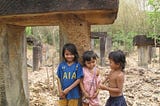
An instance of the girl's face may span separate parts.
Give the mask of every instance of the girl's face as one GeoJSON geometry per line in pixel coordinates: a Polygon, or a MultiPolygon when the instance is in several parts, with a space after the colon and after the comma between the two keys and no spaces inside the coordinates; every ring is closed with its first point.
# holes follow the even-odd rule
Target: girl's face
{"type": "Polygon", "coordinates": [[[85,64],[87,68],[92,69],[96,66],[96,59],[93,59],[93,58],[89,61],[85,61],[85,64]]]}
{"type": "Polygon", "coordinates": [[[113,70],[115,70],[119,69],[120,65],[115,63],[112,59],[109,59],[110,64],[110,68],[113,70]]]}
{"type": "Polygon", "coordinates": [[[66,50],[65,49],[64,56],[66,61],[70,63],[71,62],[73,62],[75,57],[70,51],[66,50]]]}

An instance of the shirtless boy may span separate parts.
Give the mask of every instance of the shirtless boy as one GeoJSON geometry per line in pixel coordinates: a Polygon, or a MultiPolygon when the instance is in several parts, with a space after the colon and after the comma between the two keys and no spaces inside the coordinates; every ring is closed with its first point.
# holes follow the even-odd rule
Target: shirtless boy
{"type": "Polygon", "coordinates": [[[109,75],[108,75],[100,86],[100,89],[109,91],[110,96],[107,101],[105,106],[127,106],[125,99],[123,95],[123,91],[124,77],[124,72],[125,64],[126,62],[124,53],[121,51],[120,50],[116,51],[110,52],[108,59],[109,57],[109,59],[111,71],[110,71],[109,75]],[[108,86],[107,86],[103,84],[106,81],[108,81],[108,86]]]}

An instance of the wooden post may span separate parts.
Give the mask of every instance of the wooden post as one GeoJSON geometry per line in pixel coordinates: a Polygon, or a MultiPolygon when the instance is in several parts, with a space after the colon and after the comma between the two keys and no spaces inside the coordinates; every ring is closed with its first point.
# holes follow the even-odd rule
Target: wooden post
{"type": "Polygon", "coordinates": [[[100,38],[100,56],[101,62],[100,60],[100,65],[103,66],[105,65],[105,57],[104,59],[105,55],[105,46],[106,40],[106,36],[105,35],[101,37],[100,38]]]}
{"type": "Polygon", "coordinates": [[[159,46],[159,44],[156,44],[155,46],[154,39],[150,38],[148,38],[144,35],[138,35],[134,37],[133,42],[134,45],[138,46],[138,61],[139,61],[138,65],[144,67],[148,67],[148,64],[151,63],[152,58],[154,54],[152,53],[156,53],[155,49],[156,51],[156,46],[159,46]]]}
{"type": "Polygon", "coordinates": [[[41,51],[41,47],[37,46],[34,46],[33,49],[33,71],[38,71],[40,66],[40,59],[41,51]]]}
{"type": "Polygon", "coordinates": [[[28,84],[28,80],[26,64],[26,45],[24,31],[25,27],[9,25],[2,25],[4,26],[0,26],[0,48],[1,46],[0,55],[0,97],[0,106],[28,106],[29,104],[29,99],[28,84]]]}
{"type": "Polygon", "coordinates": [[[106,55],[107,55],[111,52],[112,46],[112,38],[109,36],[107,36],[106,39],[106,55]]]}
{"type": "Polygon", "coordinates": [[[91,39],[91,50],[94,50],[94,39],[91,39]]]}
{"type": "Polygon", "coordinates": [[[0,101],[0,106],[7,106],[8,104],[6,92],[5,79],[6,79],[5,76],[6,76],[5,73],[6,75],[5,70],[7,69],[8,65],[8,63],[6,59],[4,58],[3,60],[3,58],[7,51],[6,48],[5,44],[6,40],[7,36],[6,38],[6,32],[7,34],[6,30],[6,28],[7,30],[6,25],[1,25],[0,28],[0,49],[1,47],[0,54],[0,99],[1,103],[0,101]]]}
{"type": "Polygon", "coordinates": [[[148,63],[151,64],[153,55],[153,51],[152,46],[149,46],[149,58],[148,63]]]}
{"type": "Polygon", "coordinates": [[[159,68],[160,66],[160,46],[159,49],[159,56],[158,54],[159,58],[159,68]]]}
{"type": "MultiPolygon", "coordinates": [[[[106,37],[107,35],[106,34],[108,33],[104,32],[92,32],[91,34],[91,38],[94,39],[100,39],[100,65],[103,66],[105,65],[105,58],[106,44],[106,37]]],[[[92,48],[93,50],[93,47],[92,48]]]]}
{"type": "Polygon", "coordinates": [[[146,68],[147,66],[148,68],[149,54],[149,46],[138,46],[138,65],[146,68]]]}

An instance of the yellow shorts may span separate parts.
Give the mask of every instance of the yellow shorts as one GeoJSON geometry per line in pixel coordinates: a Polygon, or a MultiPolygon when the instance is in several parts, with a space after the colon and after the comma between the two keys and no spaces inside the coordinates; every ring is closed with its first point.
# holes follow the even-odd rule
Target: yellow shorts
{"type": "Polygon", "coordinates": [[[78,106],[78,99],[72,99],[68,100],[66,99],[62,99],[58,101],[58,106],[78,106]]]}

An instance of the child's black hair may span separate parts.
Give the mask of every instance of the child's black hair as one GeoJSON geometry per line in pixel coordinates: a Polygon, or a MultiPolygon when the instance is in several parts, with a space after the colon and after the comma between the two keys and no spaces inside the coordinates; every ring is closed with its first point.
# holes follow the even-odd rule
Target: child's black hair
{"type": "Polygon", "coordinates": [[[96,53],[95,54],[92,50],[88,51],[90,50],[86,51],[83,53],[83,64],[85,67],[85,62],[87,61],[91,61],[91,59],[97,59],[98,57],[96,53]]]}
{"type": "Polygon", "coordinates": [[[73,54],[75,56],[74,59],[75,62],[78,62],[79,55],[77,51],[77,49],[75,45],[71,43],[68,43],[64,45],[63,48],[62,52],[62,56],[66,62],[65,55],[65,50],[67,50],[73,54]]]}
{"type": "Polygon", "coordinates": [[[113,60],[116,64],[120,64],[122,71],[125,71],[123,69],[125,68],[126,58],[125,57],[125,53],[124,55],[123,51],[119,50],[111,52],[110,51],[108,58],[113,60]]]}

